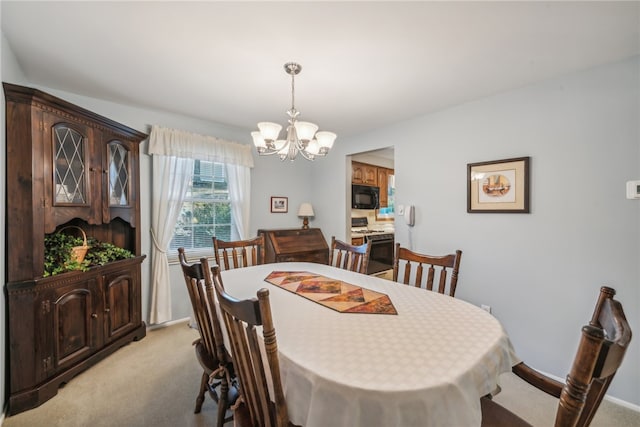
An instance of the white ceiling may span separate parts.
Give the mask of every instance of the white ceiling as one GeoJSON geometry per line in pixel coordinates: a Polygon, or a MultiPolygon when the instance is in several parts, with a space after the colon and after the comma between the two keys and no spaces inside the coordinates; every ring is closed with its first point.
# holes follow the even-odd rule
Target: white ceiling
{"type": "Polygon", "coordinates": [[[284,62],[298,61],[304,69],[296,79],[296,105],[303,119],[344,136],[364,131],[559,75],[640,54],[640,2],[361,2],[161,2],[141,1],[119,2],[20,2],[1,1],[2,30],[28,80],[34,84],[129,105],[168,111],[250,129],[259,121],[287,122],[285,112],[290,106],[290,77],[283,71],[284,62]]]}

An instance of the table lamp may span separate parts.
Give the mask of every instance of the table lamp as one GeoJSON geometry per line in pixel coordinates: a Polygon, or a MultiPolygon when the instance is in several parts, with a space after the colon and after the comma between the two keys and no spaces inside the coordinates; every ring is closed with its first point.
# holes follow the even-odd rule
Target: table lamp
{"type": "Polygon", "coordinates": [[[309,203],[305,202],[300,205],[298,212],[298,217],[302,217],[303,219],[303,224],[302,229],[308,229],[309,227],[308,222],[309,224],[309,217],[313,217],[314,213],[312,205],[309,203]]]}

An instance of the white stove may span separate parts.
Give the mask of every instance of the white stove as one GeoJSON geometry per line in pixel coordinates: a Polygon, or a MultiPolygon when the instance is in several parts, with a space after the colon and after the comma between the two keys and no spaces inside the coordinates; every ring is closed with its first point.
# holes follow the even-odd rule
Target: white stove
{"type": "Polygon", "coordinates": [[[352,223],[351,231],[352,235],[352,238],[363,237],[363,236],[368,238],[372,236],[376,236],[375,240],[379,240],[381,237],[389,239],[393,239],[394,235],[393,231],[382,229],[373,229],[368,227],[368,221],[366,217],[356,217],[351,219],[352,223]]]}
{"type": "Polygon", "coordinates": [[[383,230],[366,229],[360,229],[352,228],[350,233],[358,235],[356,237],[365,235],[365,236],[369,235],[386,234],[394,234],[390,232],[383,230]]]}

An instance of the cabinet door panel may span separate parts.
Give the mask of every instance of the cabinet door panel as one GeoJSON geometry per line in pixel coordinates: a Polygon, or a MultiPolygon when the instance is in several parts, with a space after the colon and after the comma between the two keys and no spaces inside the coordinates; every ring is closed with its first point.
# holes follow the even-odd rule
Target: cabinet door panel
{"type": "Polygon", "coordinates": [[[44,175],[45,203],[45,228],[47,232],[53,231],[56,226],[77,217],[84,218],[91,224],[96,224],[100,222],[100,213],[99,208],[94,201],[100,193],[100,177],[92,156],[91,140],[93,131],[90,127],[62,118],[50,113],[43,113],[43,129],[45,174],[44,175]]]}
{"type": "Polygon", "coordinates": [[[137,298],[136,287],[136,269],[129,270],[107,275],[104,276],[105,296],[105,306],[104,310],[105,314],[105,343],[127,332],[140,323],[135,310],[137,298]]]}
{"type": "Polygon", "coordinates": [[[379,195],[380,208],[387,207],[388,203],[388,191],[387,186],[388,174],[389,170],[385,168],[378,168],[378,185],[380,190],[379,195]]]}
{"type": "Polygon", "coordinates": [[[376,186],[378,185],[377,173],[378,171],[376,166],[371,165],[363,163],[356,162],[352,162],[352,184],[360,184],[376,186]]]}
{"type": "Polygon", "coordinates": [[[377,168],[374,166],[366,165],[364,169],[364,184],[369,185],[376,186],[378,185],[377,176],[377,168]]]}
{"type": "Polygon", "coordinates": [[[52,303],[53,325],[53,336],[54,344],[53,365],[54,369],[61,369],[87,357],[94,351],[96,344],[96,327],[97,315],[95,311],[95,293],[90,289],[96,285],[93,278],[82,287],[63,288],[57,292],[57,299],[52,303]]]}
{"type": "Polygon", "coordinates": [[[112,135],[104,134],[102,138],[104,154],[103,169],[103,189],[102,214],[104,222],[109,222],[114,218],[118,217],[132,224],[136,223],[137,189],[133,177],[137,176],[137,169],[138,159],[137,144],[120,139],[112,135]]]}
{"type": "Polygon", "coordinates": [[[365,180],[364,175],[364,170],[363,165],[358,164],[356,163],[352,163],[352,183],[355,184],[364,184],[365,180]]]}

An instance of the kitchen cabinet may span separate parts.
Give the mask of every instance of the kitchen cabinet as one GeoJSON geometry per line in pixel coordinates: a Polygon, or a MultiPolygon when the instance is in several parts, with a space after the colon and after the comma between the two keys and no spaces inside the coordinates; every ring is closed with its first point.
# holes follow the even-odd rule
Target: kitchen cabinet
{"type": "Polygon", "coordinates": [[[393,169],[357,162],[352,162],[352,184],[370,185],[379,187],[379,204],[380,208],[388,207],[389,177],[394,175],[394,171],[393,169]]]}
{"type": "Polygon", "coordinates": [[[377,170],[378,181],[378,185],[380,189],[380,208],[388,207],[388,197],[390,181],[390,177],[394,175],[394,171],[395,170],[381,167],[378,167],[377,170]]]}
{"type": "Polygon", "coordinates": [[[358,184],[365,185],[378,186],[378,172],[376,166],[358,162],[352,162],[352,184],[358,184]]]}
{"type": "Polygon", "coordinates": [[[258,230],[258,235],[263,235],[265,240],[265,263],[288,262],[311,262],[324,264],[328,264],[329,260],[329,247],[320,229],[316,228],[310,228],[308,229],[290,229],[258,230]]]}
{"type": "Polygon", "coordinates": [[[6,276],[8,351],[9,414],[15,414],[39,405],[56,395],[59,386],[130,341],[142,339],[147,331],[141,315],[141,264],[146,256],[140,254],[139,144],[147,135],[36,89],[3,83],[6,105],[6,142],[7,164],[7,236],[4,249],[8,259],[6,276]],[[59,232],[67,226],[79,227],[89,236],[131,251],[136,257],[92,268],[85,272],[75,271],[44,277],[44,235],[59,232]]]}
{"type": "Polygon", "coordinates": [[[359,237],[355,238],[352,238],[352,242],[351,244],[355,246],[359,246],[364,244],[364,237],[359,237]]]}

